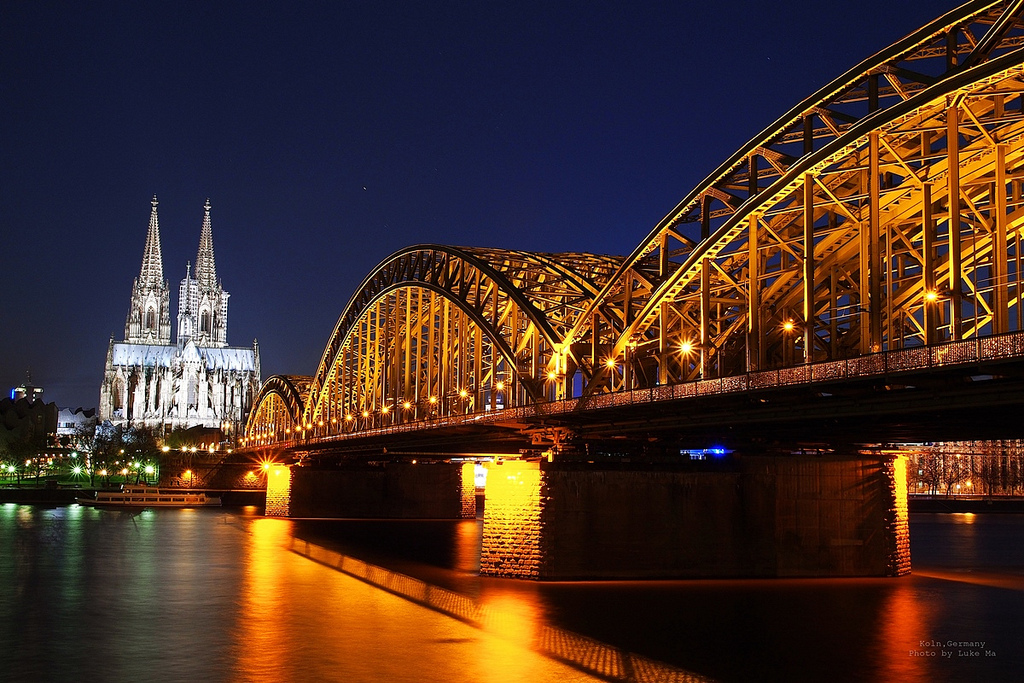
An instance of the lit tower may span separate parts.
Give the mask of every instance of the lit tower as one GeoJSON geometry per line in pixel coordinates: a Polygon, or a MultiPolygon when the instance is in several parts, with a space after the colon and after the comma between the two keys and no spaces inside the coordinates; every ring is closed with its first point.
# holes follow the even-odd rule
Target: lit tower
{"type": "Polygon", "coordinates": [[[171,334],[169,295],[169,286],[163,275],[161,246],[157,210],[158,201],[154,194],[151,204],[151,213],[142,263],[139,276],[134,280],[130,306],[125,327],[125,341],[131,343],[156,344],[166,344],[170,342],[171,334]]]}
{"type": "Polygon", "coordinates": [[[217,279],[210,214],[211,205],[207,198],[194,272],[188,267],[186,276],[181,282],[179,293],[178,333],[177,340],[180,345],[191,339],[197,346],[210,347],[227,347],[227,310],[229,294],[223,290],[222,283],[217,279]]]}

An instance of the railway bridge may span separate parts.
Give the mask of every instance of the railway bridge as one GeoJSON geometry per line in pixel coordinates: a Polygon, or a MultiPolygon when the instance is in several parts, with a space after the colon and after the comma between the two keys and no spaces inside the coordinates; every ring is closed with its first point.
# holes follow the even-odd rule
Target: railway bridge
{"type": "Polygon", "coordinates": [[[425,244],[395,252],[369,273],[345,306],[313,376],[273,376],[266,381],[246,426],[242,449],[291,465],[273,470],[267,512],[303,516],[454,516],[475,514],[471,470],[474,460],[489,461],[481,572],[503,576],[566,578],[610,576],[895,575],[909,571],[904,460],[895,444],[946,439],[1021,438],[1024,397],[1024,317],[1021,245],[1024,211],[1024,1],[967,2],[864,61],[786,112],[701,182],[624,257],[583,253],[545,253],[425,244]]]}

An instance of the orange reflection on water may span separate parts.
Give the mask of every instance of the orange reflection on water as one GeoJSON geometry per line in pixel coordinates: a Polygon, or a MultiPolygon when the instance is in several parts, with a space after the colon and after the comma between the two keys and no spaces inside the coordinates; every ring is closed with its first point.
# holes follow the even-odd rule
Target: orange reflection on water
{"type": "Polygon", "coordinates": [[[460,521],[456,528],[454,555],[455,564],[454,569],[459,572],[474,573],[479,570],[479,554],[481,533],[480,524],[476,519],[460,521]]]}
{"type": "Polygon", "coordinates": [[[885,669],[891,680],[906,682],[919,681],[923,683],[929,680],[928,673],[930,658],[927,654],[920,654],[934,651],[921,647],[921,641],[931,640],[930,621],[912,579],[907,579],[892,580],[892,589],[882,606],[876,647],[878,651],[877,661],[885,663],[885,669]]]}
{"type": "Polygon", "coordinates": [[[240,673],[242,679],[254,681],[275,680],[274,673],[282,660],[288,656],[287,641],[281,638],[279,632],[285,606],[285,597],[283,593],[281,560],[284,546],[291,533],[291,522],[286,519],[255,519],[248,528],[250,534],[244,566],[245,575],[239,600],[239,637],[232,639],[242,650],[237,653],[235,671],[240,673]]]}

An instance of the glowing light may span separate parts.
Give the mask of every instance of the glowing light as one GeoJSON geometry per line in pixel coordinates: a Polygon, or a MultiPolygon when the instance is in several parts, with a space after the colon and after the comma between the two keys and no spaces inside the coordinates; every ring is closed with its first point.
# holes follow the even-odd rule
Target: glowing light
{"type": "Polygon", "coordinates": [[[369,416],[369,411],[364,409],[362,412],[362,417],[365,418],[369,416]]]}
{"type": "Polygon", "coordinates": [[[605,362],[605,366],[610,369],[614,369],[616,366],[616,362],[614,358],[608,358],[605,362]]]}
{"type": "Polygon", "coordinates": [[[322,427],[324,424],[323,420],[321,420],[318,422],[318,426],[322,427]]]}
{"type": "Polygon", "coordinates": [[[354,419],[352,415],[350,414],[346,414],[344,419],[347,421],[351,421],[354,419]]]}
{"type": "Polygon", "coordinates": [[[462,398],[466,398],[468,395],[468,393],[466,389],[461,389],[459,392],[459,396],[462,398]]]}
{"type": "Polygon", "coordinates": [[[145,468],[145,472],[148,476],[149,475],[153,474],[155,470],[153,466],[148,464],[145,468]]]}
{"type": "Polygon", "coordinates": [[[929,302],[935,302],[938,298],[938,292],[934,290],[927,290],[924,295],[925,300],[929,302]]]}
{"type": "Polygon", "coordinates": [[[681,344],[680,349],[682,353],[687,354],[691,353],[693,349],[693,345],[691,341],[685,339],[681,344]]]}
{"type": "Polygon", "coordinates": [[[411,408],[411,402],[407,401],[406,400],[403,404],[403,408],[407,410],[411,408]]]}
{"type": "Polygon", "coordinates": [[[105,469],[101,469],[99,472],[100,476],[104,476],[103,477],[107,476],[107,470],[105,469]]]}
{"type": "Polygon", "coordinates": [[[430,396],[429,398],[429,402],[432,404],[436,404],[438,399],[437,398],[436,396],[430,396]]]}
{"type": "Polygon", "coordinates": [[[166,453],[170,451],[170,447],[166,445],[164,445],[161,450],[162,450],[162,452],[166,453]]]}
{"type": "Polygon", "coordinates": [[[388,414],[390,410],[391,409],[387,406],[383,406],[381,412],[384,414],[388,414]]]}
{"type": "Polygon", "coordinates": [[[75,466],[72,470],[73,474],[77,475],[81,474],[81,470],[82,471],[80,466],[75,466]]]}
{"type": "Polygon", "coordinates": [[[547,373],[547,376],[548,380],[555,380],[557,376],[557,373],[553,370],[552,370],[547,373]]]}
{"type": "Polygon", "coordinates": [[[967,486],[965,487],[972,487],[972,481],[968,480],[965,485],[967,486]]]}
{"type": "Polygon", "coordinates": [[[496,389],[500,391],[504,390],[505,386],[504,382],[499,381],[496,385],[496,389]]]}
{"type": "Polygon", "coordinates": [[[795,323],[791,320],[787,320],[783,323],[782,327],[784,331],[789,332],[793,331],[795,327],[795,323]]]}

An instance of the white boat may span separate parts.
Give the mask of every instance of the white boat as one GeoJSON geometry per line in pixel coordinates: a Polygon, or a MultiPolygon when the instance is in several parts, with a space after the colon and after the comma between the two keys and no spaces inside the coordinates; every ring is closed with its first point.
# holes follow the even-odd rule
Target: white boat
{"type": "Polygon", "coordinates": [[[169,489],[139,485],[125,486],[119,491],[99,491],[96,498],[76,498],[76,503],[98,507],[186,507],[221,506],[221,498],[213,496],[209,496],[203,491],[196,491],[185,489],[169,489]]]}

